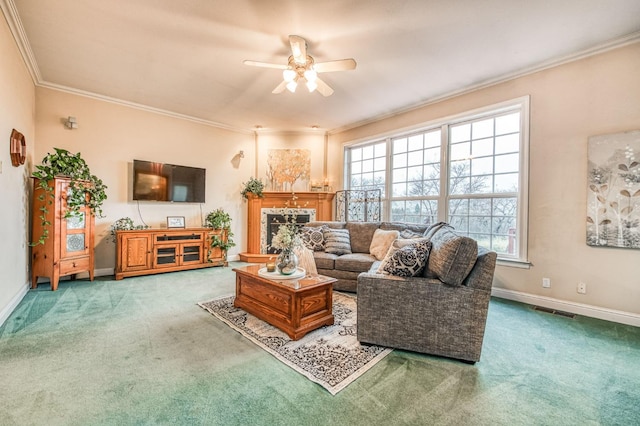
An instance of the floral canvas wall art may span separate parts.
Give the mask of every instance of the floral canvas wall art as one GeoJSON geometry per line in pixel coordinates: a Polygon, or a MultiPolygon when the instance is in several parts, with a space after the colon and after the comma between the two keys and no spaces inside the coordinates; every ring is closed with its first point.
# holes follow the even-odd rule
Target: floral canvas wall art
{"type": "Polygon", "coordinates": [[[588,143],[588,178],[587,223],[587,244],[593,246],[623,247],[640,249],[640,130],[628,132],[590,137],[588,143]]]}
{"type": "Polygon", "coordinates": [[[271,190],[278,191],[294,191],[292,190],[304,191],[308,190],[311,167],[311,155],[310,150],[304,149],[269,149],[267,163],[267,181],[271,190]]]}

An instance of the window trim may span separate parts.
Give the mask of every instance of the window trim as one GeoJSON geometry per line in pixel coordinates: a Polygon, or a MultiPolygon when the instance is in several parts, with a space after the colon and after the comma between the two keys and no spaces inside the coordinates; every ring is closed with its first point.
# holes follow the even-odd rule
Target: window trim
{"type": "Polygon", "coordinates": [[[448,217],[448,206],[450,198],[449,189],[449,128],[454,125],[504,113],[519,110],[521,114],[520,129],[519,189],[517,199],[519,208],[516,214],[517,227],[518,257],[504,256],[499,256],[499,260],[511,265],[530,265],[528,258],[528,249],[529,225],[528,221],[529,199],[529,169],[530,95],[520,97],[448,116],[413,126],[393,130],[357,141],[348,142],[343,144],[344,162],[344,177],[345,189],[350,189],[351,163],[351,149],[385,142],[386,146],[386,163],[385,194],[383,201],[382,217],[388,219],[391,213],[392,189],[391,181],[392,165],[392,139],[407,137],[413,134],[440,128],[441,132],[441,167],[440,182],[441,194],[437,199],[444,202],[438,202],[438,217],[443,218],[448,217]]]}

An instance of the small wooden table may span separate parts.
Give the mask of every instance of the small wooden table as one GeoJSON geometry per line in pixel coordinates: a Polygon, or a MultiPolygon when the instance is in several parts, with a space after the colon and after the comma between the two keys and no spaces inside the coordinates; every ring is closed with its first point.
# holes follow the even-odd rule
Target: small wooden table
{"type": "Polygon", "coordinates": [[[310,275],[297,279],[291,279],[275,280],[261,276],[257,273],[265,265],[251,265],[232,269],[236,272],[236,296],[234,305],[282,330],[293,340],[298,340],[309,332],[325,325],[333,325],[334,317],[332,313],[332,286],[336,279],[320,275],[310,275]]]}

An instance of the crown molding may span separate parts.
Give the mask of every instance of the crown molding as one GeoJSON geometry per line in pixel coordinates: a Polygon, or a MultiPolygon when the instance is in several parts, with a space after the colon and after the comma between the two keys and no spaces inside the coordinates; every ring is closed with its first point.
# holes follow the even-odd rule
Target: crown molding
{"type": "Polygon", "coordinates": [[[0,0],[0,7],[2,10],[8,25],[25,64],[34,84],[37,85],[41,83],[41,76],[32,50],[29,43],[23,26],[18,14],[17,9],[13,0],[0,0]]]}
{"type": "Polygon", "coordinates": [[[208,126],[243,134],[253,135],[254,131],[253,129],[240,128],[213,121],[171,111],[153,107],[124,100],[77,89],[66,86],[45,82],[36,85],[38,86],[49,89],[102,101],[119,105],[144,111],[166,116],[196,123],[208,126]]]}
{"type": "Polygon", "coordinates": [[[340,133],[410,112],[434,104],[506,82],[545,70],[576,61],[635,43],[640,41],[640,31],[618,38],[611,40],[581,51],[543,62],[534,66],[511,73],[454,91],[430,99],[419,103],[400,108],[391,112],[330,130],[326,134],[331,135],[340,133]]]}
{"type": "Polygon", "coordinates": [[[258,135],[268,135],[266,134],[277,135],[295,136],[298,135],[317,135],[324,136],[326,133],[325,129],[319,128],[311,129],[313,128],[295,128],[289,129],[265,128],[254,128],[253,131],[258,135]]]}
{"type": "Polygon", "coordinates": [[[33,82],[36,86],[68,93],[107,102],[141,110],[184,120],[221,129],[249,135],[253,133],[253,129],[240,128],[216,122],[145,105],[81,90],[44,81],[41,76],[37,63],[15,5],[14,0],[0,0],[0,5],[8,25],[33,82]]]}

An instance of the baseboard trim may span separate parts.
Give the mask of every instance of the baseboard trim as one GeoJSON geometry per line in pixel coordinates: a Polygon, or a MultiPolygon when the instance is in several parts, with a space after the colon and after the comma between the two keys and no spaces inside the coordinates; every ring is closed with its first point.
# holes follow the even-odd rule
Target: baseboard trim
{"type": "Polygon", "coordinates": [[[25,283],[25,284],[22,288],[11,300],[0,312],[0,326],[2,326],[6,320],[16,308],[25,296],[29,290],[29,283],[25,283]]]}
{"type": "MultiPolygon", "coordinates": [[[[102,268],[100,269],[95,269],[94,272],[94,276],[106,276],[115,275],[115,268],[102,268]]],[[[88,278],[88,273],[87,276],[88,278]]]]}
{"type": "Polygon", "coordinates": [[[619,323],[633,326],[640,327],[640,315],[628,312],[604,308],[591,305],[565,301],[544,296],[535,295],[517,291],[498,288],[492,288],[492,296],[496,297],[520,302],[532,305],[536,305],[557,310],[569,312],[580,315],[619,323]]]}

